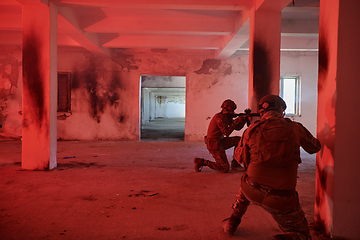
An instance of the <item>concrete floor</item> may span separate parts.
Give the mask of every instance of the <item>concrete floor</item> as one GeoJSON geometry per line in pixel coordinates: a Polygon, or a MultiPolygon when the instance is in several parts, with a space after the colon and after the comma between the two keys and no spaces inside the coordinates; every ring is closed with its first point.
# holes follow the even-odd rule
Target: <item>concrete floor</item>
{"type": "Polygon", "coordinates": [[[140,136],[141,141],[170,141],[175,142],[180,141],[184,141],[185,129],[185,118],[158,118],[142,124],[141,129],[141,138],[140,136]]]}
{"type": "MultiPolygon", "coordinates": [[[[203,142],[168,141],[138,141],[130,142],[100,141],[58,141],[58,167],[50,171],[30,171],[21,169],[21,140],[2,137],[0,143],[0,239],[155,239],[202,239],[206,240],[225,239],[262,240],[281,232],[269,214],[258,206],[250,205],[238,230],[232,238],[223,232],[221,227],[222,221],[232,213],[231,205],[238,190],[240,177],[245,173],[241,171],[231,171],[226,174],[219,173],[205,167],[199,174],[193,170],[193,157],[211,158],[203,142]]],[[[303,161],[299,168],[298,189],[301,203],[311,226],[313,226],[315,181],[315,157],[302,153],[303,161]]],[[[312,227],[313,240],[328,239],[320,234],[312,227]]],[[[227,156],[231,158],[231,150],[227,156]]]]}

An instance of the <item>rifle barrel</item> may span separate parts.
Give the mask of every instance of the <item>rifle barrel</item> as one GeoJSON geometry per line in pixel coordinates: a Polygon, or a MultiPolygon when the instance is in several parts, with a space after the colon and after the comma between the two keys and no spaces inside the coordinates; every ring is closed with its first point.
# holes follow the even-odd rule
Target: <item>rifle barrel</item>
{"type": "Polygon", "coordinates": [[[247,113],[249,114],[245,113],[234,113],[236,114],[231,114],[229,115],[233,118],[240,116],[251,116],[253,117],[260,116],[260,113],[247,113]]]}

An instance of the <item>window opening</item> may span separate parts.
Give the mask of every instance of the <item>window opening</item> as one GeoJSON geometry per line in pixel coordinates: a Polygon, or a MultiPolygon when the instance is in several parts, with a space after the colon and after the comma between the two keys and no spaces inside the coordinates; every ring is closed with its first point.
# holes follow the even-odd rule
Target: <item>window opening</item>
{"type": "Polygon", "coordinates": [[[57,112],[70,112],[71,110],[71,97],[70,80],[71,74],[69,73],[58,73],[58,105],[57,103],[58,108],[57,112]]]}
{"type": "Polygon", "coordinates": [[[287,104],[287,108],[285,111],[286,115],[289,115],[300,116],[300,94],[299,87],[300,89],[299,77],[295,76],[291,76],[291,77],[286,76],[280,78],[280,95],[286,103],[287,104]]]}

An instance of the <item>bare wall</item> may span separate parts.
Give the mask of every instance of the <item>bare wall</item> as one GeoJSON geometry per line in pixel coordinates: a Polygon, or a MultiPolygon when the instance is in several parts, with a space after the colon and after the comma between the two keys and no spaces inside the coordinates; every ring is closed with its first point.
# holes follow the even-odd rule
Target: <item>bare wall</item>
{"type": "Polygon", "coordinates": [[[282,52],[281,57],[280,68],[280,72],[281,76],[300,76],[300,92],[301,100],[300,109],[301,115],[298,117],[294,117],[291,119],[302,123],[314,136],[316,135],[317,115],[317,90],[318,68],[318,52],[282,52]]]}

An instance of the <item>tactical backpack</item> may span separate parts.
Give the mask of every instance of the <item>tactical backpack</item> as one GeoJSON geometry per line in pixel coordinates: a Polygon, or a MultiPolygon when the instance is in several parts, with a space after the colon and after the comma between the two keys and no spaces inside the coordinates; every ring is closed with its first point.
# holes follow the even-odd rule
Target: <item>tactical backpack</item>
{"type": "Polygon", "coordinates": [[[292,120],[285,118],[271,118],[259,121],[254,123],[243,136],[240,157],[242,163],[247,167],[250,160],[262,165],[263,166],[286,166],[291,163],[289,161],[293,160],[300,161],[295,155],[294,149],[299,145],[297,137],[292,129],[292,120]],[[255,143],[253,137],[256,137],[255,143]],[[256,136],[252,135],[256,134],[256,136]]]}

